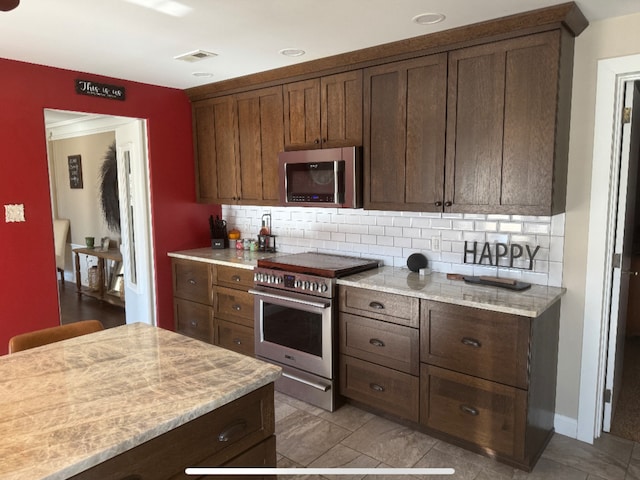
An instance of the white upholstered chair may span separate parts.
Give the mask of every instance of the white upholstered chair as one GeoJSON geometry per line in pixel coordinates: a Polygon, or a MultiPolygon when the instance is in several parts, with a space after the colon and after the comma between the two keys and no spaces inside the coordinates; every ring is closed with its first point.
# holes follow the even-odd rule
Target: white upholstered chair
{"type": "Polygon", "coordinates": [[[64,285],[64,274],[67,237],[70,225],[70,221],[67,219],[54,219],[53,222],[56,263],[57,273],[59,271],[62,282],[63,287],[64,285]]]}

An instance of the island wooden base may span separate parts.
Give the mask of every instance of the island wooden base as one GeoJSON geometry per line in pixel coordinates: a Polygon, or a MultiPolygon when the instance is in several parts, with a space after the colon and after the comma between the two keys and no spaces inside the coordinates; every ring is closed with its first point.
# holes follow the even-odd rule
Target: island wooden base
{"type": "MultiPolygon", "coordinates": [[[[147,480],[193,480],[198,477],[185,475],[184,470],[189,467],[243,466],[248,467],[276,467],[275,435],[274,387],[271,383],[232,402],[144,443],[72,477],[73,480],[147,480]]],[[[230,478],[239,479],[235,476],[230,478]]]]}

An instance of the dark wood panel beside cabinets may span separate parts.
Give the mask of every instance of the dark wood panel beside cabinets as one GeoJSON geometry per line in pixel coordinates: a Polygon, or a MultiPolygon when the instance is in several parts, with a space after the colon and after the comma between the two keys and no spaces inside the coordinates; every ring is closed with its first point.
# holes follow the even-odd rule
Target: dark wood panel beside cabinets
{"type": "Polygon", "coordinates": [[[446,107],[447,54],[440,54],[365,69],[364,78],[364,205],[365,209],[436,211],[441,211],[443,203],[446,107]]]}
{"type": "Polygon", "coordinates": [[[362,145],[362,70],[348,72],[283,85],[284,99],[284,115],[285,149],[290,150],[343,147],[362,145]]]}
{"type": "Polygon", "coordinates": [[[484,213],[513,213],[550,216],[557,206],[553,205],[554,176],[558,170],[566,170],[567,155],[556,155],[556,151],[564,152],[565,148],[557,143],[568,139],[556,137],[556,130],[563,127],[558,122],[558,98],[561,34],[560,30],[501,41],[454,51],[449,56],[446,174],[445,199],[452,204],[444,211],[484,213]]]}

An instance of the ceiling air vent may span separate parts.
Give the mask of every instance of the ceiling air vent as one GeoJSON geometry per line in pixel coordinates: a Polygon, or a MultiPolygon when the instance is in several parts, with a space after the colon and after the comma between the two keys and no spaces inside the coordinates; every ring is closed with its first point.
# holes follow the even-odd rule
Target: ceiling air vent
{"type": "Polygon", "coordinates": [[[218,55],[214,53],[201,50],[197,50],[190,52],[174,57],[174,59],[183,61],[191,63],[197,62],[209,58],[217,56],[218,55]]]}

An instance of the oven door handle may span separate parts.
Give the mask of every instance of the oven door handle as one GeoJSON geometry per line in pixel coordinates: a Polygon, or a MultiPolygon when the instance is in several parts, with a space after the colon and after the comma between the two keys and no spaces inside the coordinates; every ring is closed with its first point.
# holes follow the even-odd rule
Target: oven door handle
{"type": "Polygon", "coordinates": [[[330,302],[315,301],[303,300],[298,298],[285,296],[253,289],[249,289],[248,293],[258,296],[269,298],[276,300],[298,303],[299,304],[323,309],[327,308],[331,305],[330,302]]]}

